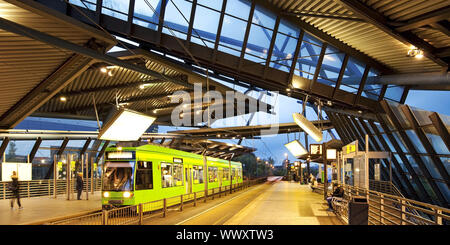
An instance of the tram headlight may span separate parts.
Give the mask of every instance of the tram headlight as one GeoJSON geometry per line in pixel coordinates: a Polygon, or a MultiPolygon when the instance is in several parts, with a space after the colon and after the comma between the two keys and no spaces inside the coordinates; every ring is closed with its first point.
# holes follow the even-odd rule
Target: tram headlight
{"type": "Polygon", "coordinates": [[[109,196],[109,192],[104,192],[103,195],[103,197],[108,198],[109,196]]]}
{"type": "Polygon", "coordinates": [[[132,193],[127,191],[128,192],[124,192],[123,195],[124,198],[130,198],[132,195],[132,193]]]}

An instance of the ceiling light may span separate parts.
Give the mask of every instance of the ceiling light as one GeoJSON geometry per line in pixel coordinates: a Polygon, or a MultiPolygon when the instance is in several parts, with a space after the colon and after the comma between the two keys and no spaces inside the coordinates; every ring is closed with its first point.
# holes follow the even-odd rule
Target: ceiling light
{"type": "Polygon", "coordinates": [[[407,56],[410,57],[414,57],[418,59],[419,59],[423,58],[424,54],[423,56],[423,51],[413,46],[412,45],[408,51],[407,56]]]}
{"type": "Polygon", "coordinates": [[[139,139],[142,135],[150,126],[156,119],[155,117],[148,116],[144,114],[123,108],[118,110],[99,132],[98,138],[102,140],[127,141],[135,141],[139,139]]]}
{"type": "Polygon", "coordinates": [[[316,141],[319,142],[322,140],[323,136],[321,131],[302,115],[299,113],[293,113],[293,118],[296,124],[301,128],[316,141]]]}
{"type": "Polygon", "coordinates": [[[62,96],[59,98],[61,102],[66,102],[67,100],[68,99],[64,96],[62,96]]]}
{"type": "Polygon", "coordinates": [[[308,151],[302,146],[298,140],[295,140],[286,144],[285,145],[286,148],[297,158],[308,153],[308,151]]]}
{"type": "Polygon", "coordinates": [[[107,71],[108,71],[106,67],[101,67],[100,70],[102,73],[107,73],[107,71]]]}
{"type": "Polygon", "coordinates": [[[112,77],[113,75],[112,71],[111,70],[108,72],[108,76],[112,77]]]}

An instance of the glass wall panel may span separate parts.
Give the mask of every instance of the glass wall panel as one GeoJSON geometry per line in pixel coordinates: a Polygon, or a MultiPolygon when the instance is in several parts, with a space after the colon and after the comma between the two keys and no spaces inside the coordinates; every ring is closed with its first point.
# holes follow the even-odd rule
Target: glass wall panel
{"type": "Polygon", "coordinates": [[[376,81],[377,77],[381,74],[376,70],[372,68],[369,71],[362,94],[362,96],[375,100],[378,100],[381,90],[383,86],[382,84],[377,84],[376,81]]]}
{"type": "Polygon", "coordinates": [[[193,24],[192,41],[199,44],[203,46],[205,45],[210,48],[213,48],[215,40],[220,17],[220,13],[216,11],[200,6],[196,7],[194,23],[193,24]],[[206,42],[204,42],[197,37],[201,37],[206,42]]]}
{"type": "Polygon", "coordinates": [[[288,72],[292,64],[293,55],[294,55],[298,39],[281,33],[278,33],[276,37],[271,60],[270,67],[282,70],[288,72]]]}
{"type": "MultiPolygon", "coordinates": [[[[70,3],[76,5],[80,7],[85,8],[96,11],[96,4],[94,3],[90,3],[86,1],[78,0],[69,0],[70,3]]],[[[94,2],[96,1],[91,1],[94,2]]]]}
{"type": "Polygon", "coordinates": [[[407,130],[405,131],[409,138],[412,142],[417,152],[422,153],[427,153],[427,152],[423,146],[421,142],[416,134],[413,130],[407,130]]]}
{"type": "Polygon", "coordinates": [[[227,2],[226,11],[225,9],[226,14],[234,16],[242,19],[246,21],[247,21],[249,16],[251,5],[250,1],[244,0],[246,1],[238,0],[228,0],[227,2]]]}
{"type": "Polygon", "coordinates": [[[253,24],[259,25],[269,29],[273,30],[275,23],[276,19],[276,15],[269,11],[265,9],[258,5],[256,5],[255,8],[252,21],[253,24]]]}
{"type": "Polygon", "coordinates": [[[331,46],[328,46],[325,53],[321,68],[318,79],[317,81],[333,87],[335,87],[339,74],[340,68],[341,70],[343,59],[344,61],[345,54],[341,52],[337,49],[331,46]]]}
{"type": "Polygon", "coordinates": [[[103,6],[102,10],[102,14],[108,15],[125,21],[128,19],[129,1],[130,0],[103,0],[102,6],[103,6]]]}
{"type": "MultiPolygon", "coordinates": [[[[241,20],[227,15],[224,16],[224,17],[219,44],[219,50],[239,57],[240,56],[245,33],[247,24],[246,21],[241,20]]],[[[257,47],[252,47],[255,49],[257,47]]]]}
{"type": "Polygon", "coordinates": [[[392,152],[396,152],[395,149],[389,139],[386,134],[382,134],[382,136],[384,140],[387,144],[389,148],[390,149],[384,149],[392,152]]]}
{"type": "Polygon", "coordinates": [[[426,167],[433,178],[438,179],[442,179],[442,178],[434,164],[431,158],[432,157],[426,156],[420,156],[422,160],[425,164],[426,167]]]}
{"type": "Polygon", "coordinates": [[[445,183],[437,181],[436,183],[439,189],[445,198],[448,204],[450,201],[450,191],[448,187],[445,183]]]}
{"type": "Polygon", "coordinates": [[[294,25],[293,25],[289,22],[281,18],[280,23],[278,28],[278,32],[291,37],[296,38],[300,35],[300,29],[294,25]]]}
{"type": "Polygon", "coordinates": [[[4,153],[6,158],[5,161],[8,162],[20,162],[24,163],[27,162],[28,156],[35,142],[34,140],[11,140],[6,148],[4,153]]]}
{"type": "Polygon", "coordinates": [[[365,68],[366,65],[350,56],[342,79],[340,88],[339,89],[352,93],[356,94],[360,85],[365,68]]]}
{"type": "Polygon", "coordinates": [[[223,3],[223,1],[221,0],[213,0],[215,1],[207,0],[197,0],[197,8],[202,5],[203,6],[211,8],[218,11],[221,11],[223,3]]]}
{"type": "Polygon", "coordinates": [[[402,151],[402,152],[406,153],[404,152],[410,152],[406,149],[406,145],[402,138],[400,136],[398,132],[392,132],[392,134],[396,140],[402,151]]]}
{"type": "Polygon", "coordinates": [[[386,90],[384,98],[387,99],[392,100],[398,102],[399,102],[403,93],[404,89],[404,87],[403,86],[393,85],[388,85],[387,90],[386,90]]]}
{"type": "Polygon", "coordinates": [[[133,23],[139,25],[146,27],[150,29],[157,30],[158,25],[160,16],[160,12],[162,7],[162,1],[160,0],[135,0],[135,4],[134,13],[133,23]]]}
{"type": "Polygon", "coordinates": [[[251,27],[245,52],[246,53],[244,58],[256,62],[261,62],[260,59],[263,59],[262,62],[267,58],[268,50],[269,49],[273,31],[270,30],[257,25],[252,24],[251,27]]]}
{"type": "Polygon", "coordinates": [[[441,161],[442,161],[445,168],[448,174],[449,172],[450,174],[450,157],[440,157],[441,161]]]}
{"type": "Polygon", "coordinates": [[[314,79],[313,78],[316,68],[320,54],[321,49],[321,45],[322,44],[318,45],[310,40],[315,40],[310,36],[305,33],[303,39],[304,41],[302,42],[300,51],[298,59],[296,65],[295,75],[310,79],[314,79]]]}
{"type": "Polygon", "coordinates": [[[187,1],[181,0],[170,0],[167,4],[164,17],[164,24],[163,33],[167,34],[172,35],[169,29],[173,31],[175,36],[181,39],[186,39],[186,32],[187,34],[192,4],[192,3],[187,1]]]}
{"type": "Polygon", "coordinates": [[[442,138],[438,135],[427,133],[426,134],[428,140],[437,154],[441,154],[450,155],[450,152],[443,141],[442,138]]]}

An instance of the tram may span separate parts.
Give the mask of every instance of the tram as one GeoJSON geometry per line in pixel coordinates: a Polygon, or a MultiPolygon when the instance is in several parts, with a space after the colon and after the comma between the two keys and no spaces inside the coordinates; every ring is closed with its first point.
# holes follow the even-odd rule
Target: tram
{"type": "Polygon", "coordinates": [[[106,149],[102,185],[102,207],[106,209],[123,206],[136,205],[153,201],[202,191],[202,190],[228,186],[243,182],[242,167],[242,163],[209,157],[204,160],[203,156],[196,154],[173,149],[161,146],[149,144],[135,147],[121,147],[115,145],[106,149]]]}

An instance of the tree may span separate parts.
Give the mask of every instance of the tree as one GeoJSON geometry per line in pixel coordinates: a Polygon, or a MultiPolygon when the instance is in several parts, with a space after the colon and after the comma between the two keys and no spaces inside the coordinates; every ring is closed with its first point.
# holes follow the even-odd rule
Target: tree
{"type": "Polygon", "coordinates": [[[17,151],[16,145],[14,141],[11,141],[9,144],[8,156],[8,160],[13,160],[14,162],[14,158],[15,159],[17,155],[16,154],[16,149],[17,151]]]}

